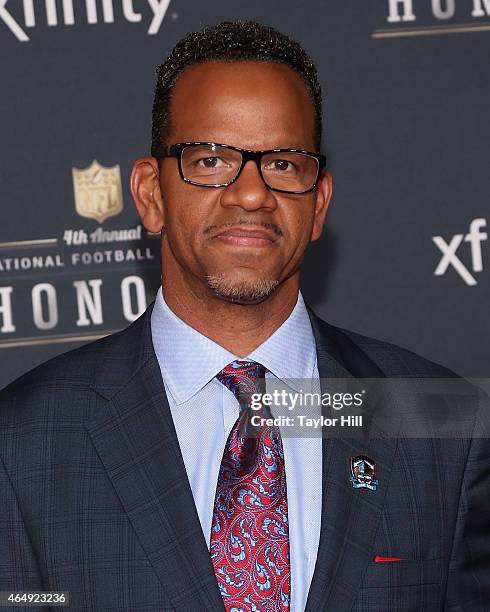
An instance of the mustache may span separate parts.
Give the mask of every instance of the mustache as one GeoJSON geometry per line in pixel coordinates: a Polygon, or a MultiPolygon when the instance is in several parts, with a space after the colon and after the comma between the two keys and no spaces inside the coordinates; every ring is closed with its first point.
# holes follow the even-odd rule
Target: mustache
{"type": "Polygon", "coordinates": [[[228,227],[234,227],[242,225],[246,226],[251,225],[255,227],[262,227],[273,232],[277,236],[279,237],[283,235],[282,230],[276,225],[272,223],[266,222],[247,220],[239,220],[237,221],[231,222],[219,225],[215,224],[210,225],[205,228],[204,233],[206,235],[211,233],[219,229],[224,229],[228,227]]]}

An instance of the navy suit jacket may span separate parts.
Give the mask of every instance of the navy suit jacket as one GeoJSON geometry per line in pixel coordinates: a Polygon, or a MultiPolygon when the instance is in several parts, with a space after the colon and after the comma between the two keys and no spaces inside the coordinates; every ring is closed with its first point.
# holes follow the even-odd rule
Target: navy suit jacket
{"type": "MultiPolygon", "coordinates": [[[[151,611],[216,612],[224,610],[183,463],[151,337],[151,305],[143,315],[123,331],[52,359],[17,379],[0,393],[0,590],[69,590],[71,611],[151,611]]],[[[383,612],[490,611],[490,453],[489,438],[407,439],[397,438],[323,439],[323,498],[319,549],[306,612],[383,612]],[[375,459],[379,484],[377,492],[354,489],[349,479],[349,458],[363,454],[375,459]],[[375,555],[400,557],[402,562],[374,563],[375,555]]],[[[448,377],[452,373],[406,350],[328,325],[308,309],[317,345],[320,377],[448,377]]]]}

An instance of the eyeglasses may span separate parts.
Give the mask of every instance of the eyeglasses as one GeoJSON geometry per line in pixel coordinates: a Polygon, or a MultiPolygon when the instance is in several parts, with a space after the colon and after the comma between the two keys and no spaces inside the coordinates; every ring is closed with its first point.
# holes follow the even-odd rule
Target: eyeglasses
{"type": "Polygon", "coordinates": [[[229,145],[210,142],[185,142],[152,150],[152,155],[157,158],[176,157],[178,161],[179,174],[184,181],[194,185],[208,187],[225,187],[237,180],[246,162],[250,160],[255,162],[262,180],[272,190],[286,193],[299,194],[311,192],[317,185],[321,169],[326,165],[326,159],[324,155],[303,150],[283,148],[257,151],[245,150],[229,145]]]}

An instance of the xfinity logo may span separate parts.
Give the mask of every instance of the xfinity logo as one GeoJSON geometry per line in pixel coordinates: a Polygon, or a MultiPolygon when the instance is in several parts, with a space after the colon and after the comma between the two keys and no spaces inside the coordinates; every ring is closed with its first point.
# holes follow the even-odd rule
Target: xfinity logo
{"type": "MultiPolygon", "coordinates": [[[[417,20],[414,11],[414,4],[413,0],[388,0],[389,14],[387,18],[388,23],[409,22],[417,20]]],[[[441,20],[447,20],[454,17],[456,9],[456,0],[430,0],[429,2],[434,18],[441,20]]],[[[471,17],[479,17],[490,16],[490,0],[472,0],[472,6],[471,17]]]]}
{"type": "Polygon", "coordinates": [[[440,261],[434,272],[435,275],[443,275],[451,265],[467,285],[474,286],[478,282],[456,254],[463,241],[469,243],[471,254],[471,270],[475,273],[483,271],[482,250],[481,245],[482,241],[488,240],[488,233],[480,231],[488,225],[486,219],[482,218],[477,218],[472,220],[469,227],[469,231],[466,235],[462,234],[455,234],[448,242],[441,236],[433,236],[432,239],[442,254],[440,261]]]}
{"type": "MultiPolygon", "coordinates": [[[[77,0],[76,7],[80,13],[74,13],[74,0],[22,0],[23,16],[23,21],[19,22],[9,11],[9,0],[0,0],[0,21],[4,23],[13,35],[22,43],[30,40],[26,29],[35,27],[42,19],[48,26],[69,25],[74,25],[76,21],[82,21],[89,24],[110,23],[114,23],[114,0],[77,0]]],[[[138,10],[143,3],[147,3],[152,11],[152,17],[147,31],[148,35],[157,35],[171,0],[116,0],[117,8],[121,7],[122,15],[128,22],[137,23],[142,22],[142,15],[138,10]]]]}

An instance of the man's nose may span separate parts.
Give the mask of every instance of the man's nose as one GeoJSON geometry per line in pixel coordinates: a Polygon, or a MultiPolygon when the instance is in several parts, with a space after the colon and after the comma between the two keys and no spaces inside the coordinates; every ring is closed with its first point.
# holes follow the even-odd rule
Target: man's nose
{"type": "Polygon", "coordinates": [[[239,206],[246,210],[255,210],[261,208],[266,208],[275,209],[277,205],[276,199],[271,191],[261,178],[256,162],[252,160],[248,160],[244,165],[238,178],[235,182],[225,188],[220,202],[224,206],[239,206]]]}

